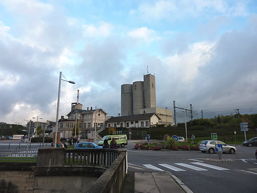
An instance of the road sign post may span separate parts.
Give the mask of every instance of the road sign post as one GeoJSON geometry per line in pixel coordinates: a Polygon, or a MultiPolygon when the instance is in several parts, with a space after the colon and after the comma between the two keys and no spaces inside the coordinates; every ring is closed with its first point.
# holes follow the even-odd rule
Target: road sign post
{"type": "Polygon", "coordinates": [[[248,131],[248,122],[241,122],[240,125],[240,130],[244,132],[244,136],[246,142],[247,139],[246,134],[246,131],[248,131]]]}

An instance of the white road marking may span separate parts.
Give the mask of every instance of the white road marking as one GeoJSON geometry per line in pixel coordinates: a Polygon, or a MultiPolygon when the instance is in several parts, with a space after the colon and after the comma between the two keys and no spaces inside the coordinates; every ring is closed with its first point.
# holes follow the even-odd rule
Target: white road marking
{"type": "Polygon", "coordinates": [[[131,168],[139,170],[143,170],[143,168],[135,164],[128,163],[128,167],[131,168]]]}
{"type": "Polygon", "coordinates": [[[228,170],[230,169],[220,167],[213,165],[208,164],[200,162],[192,162],[192,164],[193,164],[206,167],[209,168],[217,170],[228,170]]]}
{"type": "Polygon", "coordinates": [[[195,159],[189,159],[187,160],[198,162],[204,162],[196,159],[195,159]]]}
{"type": "Polygon", "coordinates": [[[157,167],[150,164],[143,164],[143,166],[145,166],[147,168],[158,171],[165,171],[157,167]]]}
{"type": "Polygon", "coordinates": [[[246,159],[241,159],[241,161],[244,161],[242,162],[247,163],[246,159]]]}
{"type": "Polygon", "coordinates": [[[250,171],[244,170],[240,170],[240,171],[252,174],[257,175],[257,173],[250,171]]]}
{"type": "Polygon", "coordinates": [[[193,170],[200,171],[209,171],[206,169],[200,168],[189,164],[181,163],[176,163],[174,164],[179,165],[193,170]]]}
{"type": "Polygon", "coordinates": [[[159,165],[172,170],[175,171],[186,171],[184,169],[178,168],[174,166],[172,166],[168,164],[157,164],[159,165]]]}

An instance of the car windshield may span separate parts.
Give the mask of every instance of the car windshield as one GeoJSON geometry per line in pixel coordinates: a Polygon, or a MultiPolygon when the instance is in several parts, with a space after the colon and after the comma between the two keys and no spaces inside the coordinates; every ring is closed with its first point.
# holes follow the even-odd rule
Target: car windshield
{"type": "Polygon", "coordinates": [[[107,136],[105,136],[101,139],[104,141],[104,140],[108,140],[111,139],[107,136]]]}
{"type": "Polygon", "coordinates": [[[257,137],[256,137],[249,139],[249,141],[252,141],[257,140],[257,137]]]}

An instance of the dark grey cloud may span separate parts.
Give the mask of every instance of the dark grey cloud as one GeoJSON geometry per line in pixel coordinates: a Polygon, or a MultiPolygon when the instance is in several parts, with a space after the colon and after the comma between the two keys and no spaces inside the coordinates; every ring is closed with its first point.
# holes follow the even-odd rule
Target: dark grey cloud
{"type": "MultiPolygon", "coordinates": [[[[228,32],[221,36],[214,49],[212,58],[207,65],[200,69],[200,73],[194,84],[192,100],[194,101],[203,108],[207,106],[214,109],[219,108],[250,107],[256,105],[257,87],[256,88],[257,82],[257,57],[256,53],[257,47],[257,41],[256,28],[250,27],[245,30],[228,32]]],[[[257,23],[252,23],[254,27],[257,23]]]]}

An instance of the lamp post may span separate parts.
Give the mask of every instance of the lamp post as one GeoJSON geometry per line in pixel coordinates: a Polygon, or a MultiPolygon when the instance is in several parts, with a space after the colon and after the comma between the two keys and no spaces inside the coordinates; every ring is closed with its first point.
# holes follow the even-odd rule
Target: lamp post
{"type": "Polygon", "coordinates": [[[56,118],[56,122],[55,137],[55,145],[53,146],[57,147],[57,141],[58,127],[59,111],[60,96],[61,88],[61,81],[63,81],[67,82],[71,84],[75,84],[75,82],[66,80],[64,79],[62,79],[62,72],[59,73],[59,77],[58,92],[57,105],[56,118]]]}

